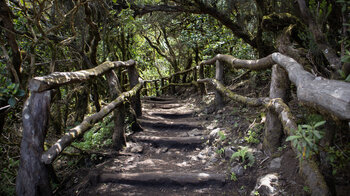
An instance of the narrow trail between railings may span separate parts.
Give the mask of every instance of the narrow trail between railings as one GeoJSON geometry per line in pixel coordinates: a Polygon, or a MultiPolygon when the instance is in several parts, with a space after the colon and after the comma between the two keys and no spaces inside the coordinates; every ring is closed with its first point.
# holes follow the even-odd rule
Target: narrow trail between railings
{"type": "Polygon", "coordinates": [[[259,193],[263,195],[273,194],[278,195],[310,195],[303,189],[304,185],[302,178],[298,173],[298,161],[293,152],[284,142],[279,153],[269,156],[263,151],[261,142],[254,144],[247,142],[244,136],[248,130],[261,131],[262,125],[260,121],[261,108],[246,108],[239,103],[231,103],[218,110],[213,107],[215,93],[209,93],[203,97],[190,93],[177,97],[144,97],[142,100],[143,114],[138,120],[144,130],[127,136],[127,147],[120,152],[108,148],[105,156],[96,156],[98,162],[81,168],[70,176],[57,195],[189,195],[249,195],[259,193]],[[249,167],[249,161],[230,157],[235,153],[242,152],[243,147],[255,158],[254,164],[249,167]]]}
{"type": "Polygon", "coordinates": [[[109,159],[99,165],[94,169],[89,171],[89,175],[81,185],[76,187],[75,193],[78,195],[187,195],[200,194],[221,195],[224,193],[230,195],[236,195],[234,190],[228,186],[229,182],[226,172],[221,168],[208,164],[206,160],[198,158],[198,154],[204,149],[208,141],[209,137],[206,133],[201,121],[196,116],[196,111],[187,104],[172,97],[155,98],[143,98],[143,116],[138,120],[145,130],[129,136],[130,142],[128,142],[126,149],[117,157],[109,159]]]}

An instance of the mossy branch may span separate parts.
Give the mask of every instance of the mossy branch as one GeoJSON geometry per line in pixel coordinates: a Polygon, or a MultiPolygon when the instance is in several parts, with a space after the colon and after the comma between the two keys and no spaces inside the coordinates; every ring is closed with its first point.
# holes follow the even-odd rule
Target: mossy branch
{"type": "Polygon", "coordinates": [[[82,82],[90,79],[94,77],[99,76],[103,74],[112,69],[123,66],[127,67],[135,65],[135,61],[131,60],[125,62],[119,61],[112,62],[108,61],[105,62],[96,67],[90,69],[77,71],[75,72],[55,72],[49,75],[44,76],[40,77],[36,77],[30,80],[28,89],[33,92],[41,92],[47,90],[67,84],[78,82],[82,82]]]}

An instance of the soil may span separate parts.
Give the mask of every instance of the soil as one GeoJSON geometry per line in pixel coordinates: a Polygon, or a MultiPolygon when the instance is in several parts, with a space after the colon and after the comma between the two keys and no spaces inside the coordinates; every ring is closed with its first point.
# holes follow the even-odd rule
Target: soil
{"type": "Polygon", "coordinates": [[[204,97],[192,92],[186,92],[186,96],[152,98],[148,97],[143,98],[143,116],[139,119],[144,130],[128,136],[127,147],[119,154],[110,149],[106,149],[107,157],[101,157],[102,161],[98,164],[83,167],[71,174],[66,182],[56,194],[61,195],[309,195],[309,191],[298,172],[298,161],[288,144],[283,144],[277,153],[271,155],[264,151],[261,143],[262,139],[263,121],[262,108],[247,108],[237,103],[229,102],[222,108],[215,108],[213,104],[214,94],[210,93],[204,97]],[[244,146],[254,156],[255,162],[249,167],[249,161],[240,159],[231,159],[232,154],[239,151],[244,146]],[[202,142],[194,141],[181,142],[176,139],[185,137],[190,138],[206,138],[202,142]],[[255,142],[247,142],[249,130],[256,131],[255,142]],[[140,140],[136,138],[147,136],[148,140],[140,140]],[[151,140],[155,135],[158,139],[151,140]],[[172,142],[165,142],[170,138],[172,142]],[[123,175],[128,177],[123,179],[123,175]]]}

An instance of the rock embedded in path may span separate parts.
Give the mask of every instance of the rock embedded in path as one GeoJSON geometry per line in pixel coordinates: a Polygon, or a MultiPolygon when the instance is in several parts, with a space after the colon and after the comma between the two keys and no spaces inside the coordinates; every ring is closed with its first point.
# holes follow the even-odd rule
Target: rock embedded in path
{"type": "Polygon", "coordinates": [[[128,143],[128,145],[126,149],[126,152],[137,153],[142,153],[144,149],[143,146],[139,145],[141,144],[133,143],[128,143]]]}
{"type": "Polygon", "coordinates": [[[209,130],[212,130],[216,128],[217,128],[217,127],[216,123],[213,123],[207,126],[208,131],[209,130]]]}
{"type": "Polygon", "coordinates": [[[197,128],[194,129],[189,132],[188,133],[189,136],[198,136],[203,134],[204,133],[197,128]]]}
{"type": "Polygon", "coordinates": [[[220,130],[220,128],[215,128],[217,129],[212,130],[209,135],[210,139],[214,139],[220,135],[218,134],[220,130]]]}
{"type": "Polygon", "coordinates": [[[244,172],[244,168],[240,165],[239,164],[237,165],[230,169],[232,170],[229,171],[236,173],[234,174],[238,177],[243,176],[244,172]]]}
{"type": "Polygon", "coordinates": [[[224,152],[225,158],[227,159],[231,159],[231,158],[235,151],[229,146],[230,147],[225,147],[224,152]]]}
{"type": "Polygon", "coordinates": [[[209,161],[212,163],[214,163],[218,161],[217,155],[216,154],[212,154],[210,157],[209,161]]]}
{"type": "Polygon", "coordinates": [[[272,169],[279,169],[281,166],[281,162],[282,158],[280,157],[278,157],[274,159],[270,162],[270,164],[269,168],[272,169]]]}
{"type": "Polygon", "coordinates": [[[258,178],[255,188],[253,190],[250,195],[252,196],[256,195],[256,191],[257,192],[262,196],[267,196],[278,195],[279,191],[278,186],[278,178],[277,174],[273,173],[274,174],[268,174],[264,176],[258,178]]]}

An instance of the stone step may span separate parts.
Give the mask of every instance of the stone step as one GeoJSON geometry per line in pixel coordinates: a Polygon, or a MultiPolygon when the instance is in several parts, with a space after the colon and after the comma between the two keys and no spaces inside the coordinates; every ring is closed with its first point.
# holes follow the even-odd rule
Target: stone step
{"type": "Polygon", "coordinates": [[[182,137],[167,137],[149,136],[131,136],[131,139],[136,142],[140,141],[141,142],[146,142],[159,144],[164,145],[196,145],[201,144],[206,142],[209,138],[208,136],[202,136],[182,137]]]}
{"type": "Polygon", "coordinates": [[[172,130],[176,129],[185,130],[191,130],[196,128],[198,129],[202,129],[201,124],[194,122],[182,122],[166,120],[158,120],[138,119],[138,121],[143,127],[147,127],[155,129],[163,129],[172,130]]]}
{"type": "Polygon", "coordinates": [[[151,112],[150,115],[159,116],[159,117],[172,119],[185,118],[193,117],[194,113],[195,112],[151,112]]]}
{"type": "Polygon", "coordinates": [[[177,100],[176,98],[170,97],[143,97],[142,101],[143,100],[149,101],[160,101],[158,102],[167,101],[171,101],[176,102],[177,100]]]}
{"type": "Polygon", "coordinates": [[[226,181],[226,174],[195,173],[187,173],[175,172],[171,173],[157,172],[144,172],[142,173],[103,173],[95,175],[89,179],[93,183],[91,184],[98,183],[107,183],[109,182],[125,184],[143,184],[162,185],[166,184],[181,185],[181,186],[189,184],[193,185],[206,184],[210,183],[211,184],[218,184],[223,185],[226,181]]]}

